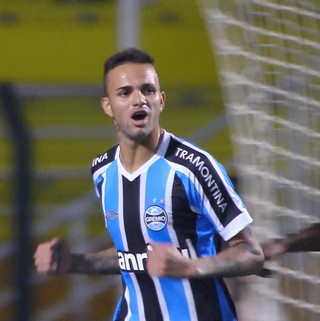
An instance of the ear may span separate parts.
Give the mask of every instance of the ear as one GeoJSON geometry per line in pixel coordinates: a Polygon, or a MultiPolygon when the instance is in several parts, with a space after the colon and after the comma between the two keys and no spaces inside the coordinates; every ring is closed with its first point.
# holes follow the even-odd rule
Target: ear
{"type": "Polygon", "coordinates": [[[112,118],[113,118],[113,114],[110,104],[109,98],[107,97],[103,97],[101,100],[101,105],[105,113],[112,118]]]}
{"type": "Polygon", "coordinates": [[[160,111],[161,111],[161,113],[164,108],[165,107],[166,95],[164,91],[163,91],[159,94],[161,94],[161,98],[160,111]]]}

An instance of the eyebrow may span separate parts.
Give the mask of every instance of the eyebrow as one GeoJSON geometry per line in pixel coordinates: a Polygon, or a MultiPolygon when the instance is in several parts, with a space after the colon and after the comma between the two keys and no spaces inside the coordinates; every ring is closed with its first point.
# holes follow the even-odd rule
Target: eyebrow
{"type": "Polygon", "coordinates": [[[118,91],[132,88],[132,86],[128,85],[124,85],[126,86],[123,86],[116,88],[116,91],[118,91]]]}
{"type": "MultiPolygon", "coordinates": [[[[125,86],[121,86],[117,88],[116,87],[116,91],[127,90],[133,87],[134,86],[128,85],[123,85],[125,86]]],[[[142,88],[148,87],[150,86],[154,88],[157,86],[153,83],[146,82],[148,83],[144,83],[139,87],[142,88]]]]}

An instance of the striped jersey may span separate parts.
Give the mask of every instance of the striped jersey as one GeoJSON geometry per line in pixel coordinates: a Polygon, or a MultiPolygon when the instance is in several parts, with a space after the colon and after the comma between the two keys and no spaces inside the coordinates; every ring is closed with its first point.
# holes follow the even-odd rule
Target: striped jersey
{"type": "Polygon", "coordinates": [[[253,221],[241,200],[234,190],[231,182],[222,166],[208,153],[184,140],[165,131],[162,140],[156,154],[134,173],[128,173],[123,167],[119,158],[119,145],[114,147],[94,159],[92,165],[92,173],[96,191],[102,205],[106,226],[112,238],[118,254],[123,286],[123,292],[115,311],[114,320],[147,321],[237,321],[236,312],[229,294],[221,278],[204,278],[178,279],[162,277],[150,277],[146,271],[147,245],[150,240],[174,245],[186,257],[199,257],[215,255],[219,249],[218,244],[221,239],[228,240],[253,221]]]}

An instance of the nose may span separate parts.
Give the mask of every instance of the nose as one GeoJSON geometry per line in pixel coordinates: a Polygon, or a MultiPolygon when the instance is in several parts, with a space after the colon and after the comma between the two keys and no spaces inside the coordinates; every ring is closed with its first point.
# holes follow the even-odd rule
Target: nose
{"type": "Polygon", "coordinates": [[[135,90],[133,93],[132,98],[133,96],[133,105],[141,106],[142,105],[146,104],[146,99],[145,95],[140,91],[142,90],[135,90]]]}

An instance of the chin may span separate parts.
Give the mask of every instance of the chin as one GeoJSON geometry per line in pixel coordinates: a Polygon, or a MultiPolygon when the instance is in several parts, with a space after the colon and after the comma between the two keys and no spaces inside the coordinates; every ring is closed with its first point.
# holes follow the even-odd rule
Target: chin
{"type": "Polygon", "coordinates": [[[132,138],[138,141],[142,141],[152,136],[153,131],[149,130],[148,130],[145,128],[140,128],[133,134],[132,138]]]}

